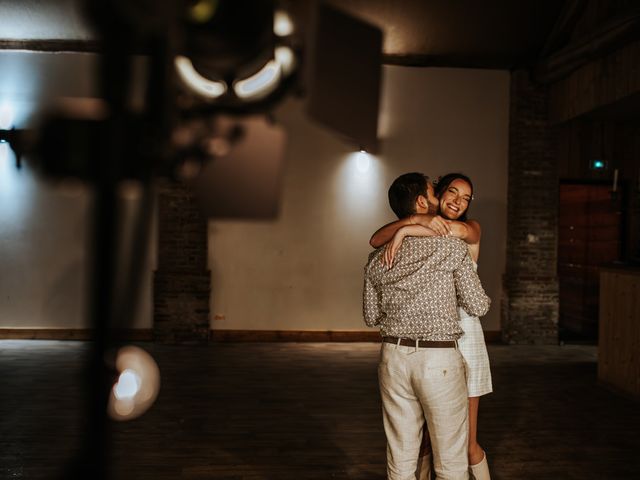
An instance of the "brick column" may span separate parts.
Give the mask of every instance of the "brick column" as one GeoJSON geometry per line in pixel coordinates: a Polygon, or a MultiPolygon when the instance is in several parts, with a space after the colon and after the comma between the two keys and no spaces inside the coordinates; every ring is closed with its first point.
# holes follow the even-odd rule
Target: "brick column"
{"type": "Polygon", "coordinates": [[[503,340],[508,343],[527,344],[552,344],[558,342],[557,222],[558,196],[559,183],[553,131],[548,122],[547,104],[548,94],[546,86],[532,84],[527,71],[512,72],[509,143],[507,262],[502,301],[502,328],[503,340]]]}
{"type": "Polygon", "coordinates": [[[158,264],[154,276],[154,337],[156,341],[167,343],[204,343],[208,341],[210,328],[209,320],[210,276],[207,259],[208,226],[207,219],[201,215],[194,197],[190,190],[182,184],[168,183],[161,186],[158,193],[158,264]]]}

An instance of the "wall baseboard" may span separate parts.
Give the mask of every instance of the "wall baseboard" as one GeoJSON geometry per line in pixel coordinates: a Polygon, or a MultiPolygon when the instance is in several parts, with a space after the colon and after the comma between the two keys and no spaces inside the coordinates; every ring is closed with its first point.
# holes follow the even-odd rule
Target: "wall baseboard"
{"type": "Polygon", "coordinates": [[[210,338],[212,342],[380,342],[380,336],[379,331],[338,331],[334,330],[318,331],[294,330],[212,330],[210,338]]]}
{"type": "MultiPolygon", "coordinates": [[[[377,330],[357,331],[346,331],[330,330],[318,331],[296,330],[210,330],[210,338],[212,342],[299,342],[380,342],[380,336],[377,330]]],[[[66,340],[86,341],[92,339],[92,329],[56,329],[22,328],[0,328],[0,339],[66,340]]],[[[113,332],[115,339],[127,341],[153,341],[153,329],[121,329],[113,332]]],[[[486,344],[502,344],[500,331],[484,331],[486,344]]]]}
{"type": "MultiPolygon", "coordinates": [[[[0,339],[22,339],[45,340],[75,340],[84,341],[92,339],[92,329],[69,329],[63,328],[57,329],[35,328],[0,328],[0,339]]],[[[119,329],[112,332],[115,340],[138,341],[153,341],[152,329],[119,329]]]]}

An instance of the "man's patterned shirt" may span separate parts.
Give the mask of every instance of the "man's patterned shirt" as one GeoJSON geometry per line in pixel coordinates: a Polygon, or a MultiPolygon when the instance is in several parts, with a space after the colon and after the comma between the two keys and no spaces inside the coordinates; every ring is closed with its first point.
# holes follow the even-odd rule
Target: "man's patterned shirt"
{"type": "Polygon", "coordinates": [[[383,246],[371,253],[365,269],[365,279],[363,301],[364,322],[370,327],[379,326],[381,335],[424,340],[456,340],[464,333],[459,324],[458,305],[473,316],[482,316],[488,311],[490,300],[484,291],[465,243],[459,239],[448,237],[407,237],[397,252],[393,267],[388,269],[382,265],[383,246]]]}

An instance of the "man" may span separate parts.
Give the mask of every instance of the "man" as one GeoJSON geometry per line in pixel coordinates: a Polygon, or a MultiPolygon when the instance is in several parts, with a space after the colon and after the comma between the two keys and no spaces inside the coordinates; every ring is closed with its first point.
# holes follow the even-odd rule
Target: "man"
{"type": "MultiPolygon", "coordinates": [[[[367,326],[379,326],[383,338],[379,374],[379,383],[383,406],[383,419],[387,442],[387,474],[389,480],[415,479],[420,475],[418,461],[424,423],[426,419],[431,442],[437,479],[468,479],[467,439],[468,433],[467,417],[468,405],[464,366],[456,341],[464,333],[459,325],[458,304],[472,315],[482,316],[487,312],[490,301],[482,287],[464,241],[449,237],[406,238],[396,257],[393,268],[387,269],[382,265],[383,247],[370,254],[366,267],[363,310],[367,326]]],[[[389,190],[389,203],[399,219],[415,213],[427,213],[438,204],[427,176],[419,173],[409,173],[396,178],[389,190]]]]}

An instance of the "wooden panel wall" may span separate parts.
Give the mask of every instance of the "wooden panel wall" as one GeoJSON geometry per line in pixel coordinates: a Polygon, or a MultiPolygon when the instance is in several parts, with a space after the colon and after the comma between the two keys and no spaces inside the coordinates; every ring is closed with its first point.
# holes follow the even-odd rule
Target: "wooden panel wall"
{"type": "Polygon", "coordinates": [[[585,64],[565,77],[550,86],[549,121],[553,124],[559,124],[622,100],[640,91],[640,41],[635,41],[585,64]]]}
{"type": "Polygon", "coordinates": [[[598,353],[598,377],[601,382],[636,398],[640,398],[640,271],[605,270],[601,272],[600,291],[599,346],[598,353]]]}

